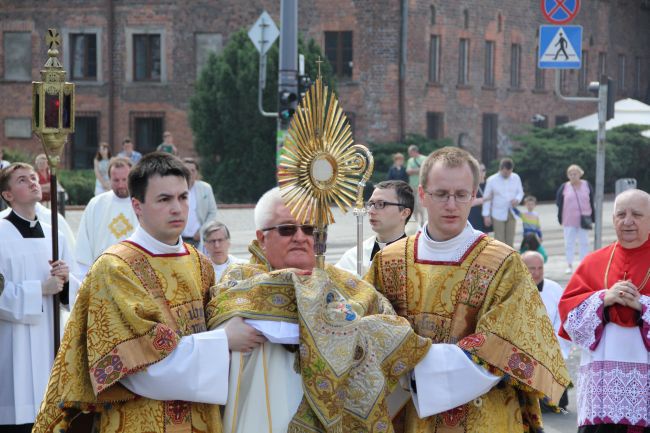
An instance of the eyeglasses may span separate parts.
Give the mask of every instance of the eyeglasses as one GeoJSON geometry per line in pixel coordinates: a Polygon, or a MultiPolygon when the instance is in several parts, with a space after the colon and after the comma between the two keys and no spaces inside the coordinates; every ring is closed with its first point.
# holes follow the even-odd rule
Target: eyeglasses
{"type": "Polygon", "coordinates": [[[272,230],[277,229],[279,235],[285,237],[294,236],[297,232],[298,229],[301,229],[304,235],[309,236],[313,236],[315,228],[315,226],[311,225],[284,224],[283,224],[279,225],[262,229],[262,231],[268,231],[272,230]]]}
{"type": "Polygon", "coordinates": [[[404,205],[399,203],[389,202],[378,200],[376,201],[368,201],[365,206],[366,209],[369,210],[374,206],[376,210],[381,210],[385,208],[385,206],[399,206],[403,207],[404,205]]]}
{"type": "Polygon", "coordinates": [[[220,239],[206,240],[205,239],[204,244],[208,244],[215,245],[227,242],[230,240],[227,238],[222,238],[224,239],[220,239]]]}
{"type": "Polygon", "coordinates": [[[472,193],[468,191],[461,190],[454,193],[453,194],[446,191],[439,191],[431,192],[423,191],[427,194],[430,195],[433,201],[438,202],[445,203],[449,201],[450,197],[454,197],[455,201],[458,203],[467,203],[471,201],[473,197],[472,193]]]}

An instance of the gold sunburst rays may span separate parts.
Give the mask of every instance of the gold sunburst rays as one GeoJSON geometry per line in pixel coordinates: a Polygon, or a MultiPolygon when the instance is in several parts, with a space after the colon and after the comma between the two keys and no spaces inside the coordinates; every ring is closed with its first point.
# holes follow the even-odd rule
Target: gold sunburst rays
{"type": "Polygon", "coordinates": [[[289,138],[283,149],[278,170],[278,180],[281,193],[292,214],[298,222],[314,224],[321,229],[335,221],[330,208],[330,204],[336,204],[344,213],[355,200],[359,203],[365,181],[370,177],[373,166],[372,157],[368,149],[361,145],[354,144],[350,125],[335,95],[323,85],[320,76],[308,91],[295,112],[288,132],[289,138]]]}

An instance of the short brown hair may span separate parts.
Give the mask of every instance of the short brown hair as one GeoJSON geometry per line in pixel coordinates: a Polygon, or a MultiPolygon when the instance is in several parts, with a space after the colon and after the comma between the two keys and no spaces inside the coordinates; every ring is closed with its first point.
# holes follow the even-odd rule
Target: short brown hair
{"type": "Polygon", "coordinates": [[[108,175],[110,179],[111,171],[114,168],[125,167],[125,166],[131,169],[133,165],[132,161],[128,158],[122,157],[114,157],[110,159],[110,160],[108,168],[108,175]]]}
{"type": "Polygon", "coordinates": [[[189,186],[190,180],[190,173],[188,169],[178,157],[164,152],[153,152],[144,156],[131,170],[128,177],[128,188],[132,198],[135,198],[144,204],[149,177],[150,178],[156,175],[163,177],[170,176],[175,176],[184,178],[189,186]]]}
{"type": "Polygon", "coordinates": [[[449,168],[454,168],[461,167],[465,164],[467,164],[472,172],[473,180],[473,190],[477,190],[479,183],[479,163],[470,153],[457,147],[446,146],[433,152],[428,156],[422,165],[420,171],[420,183],[424,188],[428,179],[428,175],[435,163],[439,161],[442,162],[443,166],[449,168]]]}
{"type": "Polygon", "coordinates": [[[35,172],[34,167],[29,164],[21,162],[15,162],[0,171],[0,195],[4,201],[8,203],[2,194],[4,191],[9,191],[11,178],[14,172],[19,169],[27,169],[35,172]]]}
{"type": "Polygon", "coordinates": [[[190,164],[194,165],[197,171],[199,170],[199,165],[196,159],[189,157],[185,157],[181,160],[186,164],[190,164]]]}

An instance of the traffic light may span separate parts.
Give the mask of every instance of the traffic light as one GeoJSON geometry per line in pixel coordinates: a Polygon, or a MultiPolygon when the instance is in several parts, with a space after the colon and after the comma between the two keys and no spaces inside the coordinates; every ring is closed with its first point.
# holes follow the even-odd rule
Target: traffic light
{"type": "Polygon", "coordinates": [[[284,89],[279,92],[279,99],[278,116],[282,122],[289,122],[295,111],[297,104],[297,95],[295,92],[284,89]]]}
{"type": "Polygon", "coordinates": [[[312,81],[309,76],[305,75],[300,75],[298,81],[298,85],[300,98],[301,100],[304,98],[307,91],[312,84],[312,81]]]}
{"type": "Polygon", "coordinates": [[[607,78],[607,101],[606,120],[610,120],[610,119],[614,118],[614,112],[615,108],[614,107],[616,96],[614,81],[610,78],[607,78]]]}

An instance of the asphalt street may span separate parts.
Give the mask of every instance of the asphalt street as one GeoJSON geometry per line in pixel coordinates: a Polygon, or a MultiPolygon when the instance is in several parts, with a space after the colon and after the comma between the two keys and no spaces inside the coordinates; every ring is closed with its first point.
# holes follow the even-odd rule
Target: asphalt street
{"type": "MultiPolygon", "coordinates": [[[[545,266],[545,277],[556,281],[564,287],[571,276],[565,274],[566,264],[562,228],[557,221],[555,203],[541,203],[536,209],[540,216],[544,240],[543,244],[548,254],[548,261],[545,266]]],[[[231,233],[231,254],[243,258],[249,257],[247,246],[255,236],[253,211],[251,207],[228,208],[224,207],[218,209],[218,219],[227,225],[231,233]]],[[[346,250],[356,243],[356,218],[351,212],[343,213],[337,208],[333,210],[335,223],[328,228],[327,262],[335,263],[346,250]]],[[[569,393],[568,414],[544,414],[545,433],[567,433],[576,431],[575,387],[569,393]]],[[[613,201],[605,201],[603,208],[603,246],[616,240],[611,218],[613,201]]],[[[579,362],[579,352],[575,347],[567,363],[571,375],[575,382],[579,362]]],[[[82,211],[78,210],[68,210],[65,217],[76,233],[82,211]]],[[[364,238],[372,234],[367,218],[364,218],[363,225],[364,238]]],[[[515,246],[521,242],[521,223],[517,229],[515,246]]],[[[593,231],[590,236],[590,244],[593,245],[593,231]]],[[[574,264],[574,270],[578,262],[577,255],[574,264]]]]}

